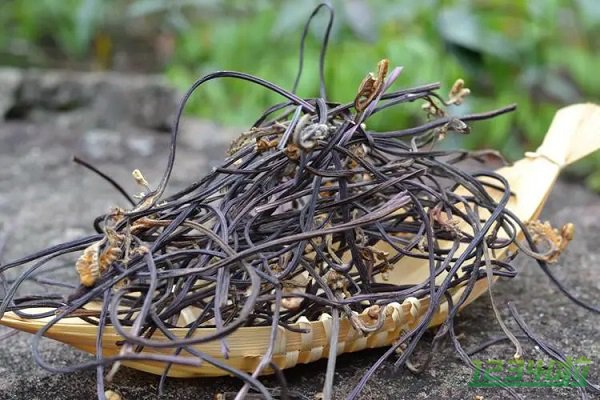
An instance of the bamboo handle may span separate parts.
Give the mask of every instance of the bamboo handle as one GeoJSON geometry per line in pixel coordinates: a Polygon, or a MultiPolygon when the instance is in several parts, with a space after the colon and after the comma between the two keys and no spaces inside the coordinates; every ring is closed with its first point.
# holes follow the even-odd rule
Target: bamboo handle
{"type": "Polygon", "coordinates": [[[590,103],[577,104],[562,108],[556,114],[542,144],[534,154],[544,157],[561,167],[565,166],[576,161],[597,150],[600,149],[600,106],[590,103]]]}

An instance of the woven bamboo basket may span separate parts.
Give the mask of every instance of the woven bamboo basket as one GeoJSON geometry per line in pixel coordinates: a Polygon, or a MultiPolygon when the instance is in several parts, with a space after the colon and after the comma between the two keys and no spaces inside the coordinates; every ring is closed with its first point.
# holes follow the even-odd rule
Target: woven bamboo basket
{"type": "MultiPolygon", "coordinates": [[[[558,111],[542,145],[534,153],[526,153],[524,158],[510,166],[497,171],[507,179],[514,194],[507,207],[523,221],[537,218],[560,171],[563,167],[587,155],[600,148],[600,106],[592,104],[580,104],[567,107],[558,111]]],[[[421,300],[410,298],[401,303],[392,303],[385,308],[385,321],[380,329],[365,336],[353,329],[348,319],[340,320],[337,354],[390,345],[405,331],[416,325],[424,315],[429,303],[428,297],[421,300]]],[[[318,321],[300,320],[294,327],[306,329],[309,333],[298,333],[279,327],[273,361],[280,368],[289,368],[299,364],[309,363],[328,356],[332,318],[325,314],[318,321]]],[[[239,370],[252,372],[268,349],[271,327],[260,327],[242,327],[227,337],[227,341],[230,351],[228,360],[223,359],[219,340],[195,346],[199,351],[218,359],[239,370]]],[[[94,354],[97,327],[78,318],[65,318],[46,332],[48,337],[94,354]]],[[[390,273],[389,281],[398,284],[417,284],[429,278],[427,261],[403,258],[390,273]]],[[[207,363],[196,366],[173,365],[168,376],[179,377],[220,376],[228,373],[207,363]]],[[[24,320],[12,313],[6,313],[0,323],[18,330],[35,334],[48,320],[24,320]]],[[[121,338],[111,326],[106,326],[103,335],[103,356],[119,355],[121,338]]],[[[137,361],[123,361],[125,366],[156,374],[162,374],[166,365],[158,362],[137,361]]],[[[488,288],[488,280],[482,279],[477,282],[464,307],[486,292],[488,288]]],[[[442,303],[431,322],[431,326],[440,325],[448,314],[447,303],[442,303]]],[[[144,348],[145,353],[172,353],[172,349],[144,348]]],[[[200,328],[195,334],[201,336],[212,334],[216,330],[209,328],[200,328]]],[[[365,311],[359,318],[367,325],[375,323],[365,311]]],[[[170,331],[178,337],[183,337],[188,330],[175,328],[170,331]]],[[[465,287],[456,287],[453,292],[453,298],[457,301],[465,287]]],[[[489,188],[491,196],[499,200],[501,193],[489,188]]],[[[154,334],[153,340],[169,340],[160,334],[154,334]]],[[[184,322],[193,319],[193,314],[183,315],[184,322]]],[[[267,369],[262,372],[267,375],[271,370],[267,369]]]]}

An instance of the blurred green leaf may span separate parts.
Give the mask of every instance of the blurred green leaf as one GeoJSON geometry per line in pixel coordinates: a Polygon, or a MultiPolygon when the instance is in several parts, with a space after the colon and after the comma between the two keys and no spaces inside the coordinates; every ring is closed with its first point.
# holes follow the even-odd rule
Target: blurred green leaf
{"type": "Polygon", "coordinates": [[[600,5],[597,0],[574,0],[579,10],[579,13],[586,27],[586,28],[590,29],[600,27],[600,5]]]}
{"type": "Polygon", "coordinates": [[[377,26],[373,12],[368,3],[364,0],[347,0],[344,4],[343,11],[349,26],[358,38],[368,41],[374,41],[377,36],[377,26]]]}
{"type": "MultiPolygon", "coordinates": [[[[350,102],[366,73],[375,70],[379,59],[388,58],[392,64],[406,67],[394,85],[397,89],[439,80],[444,95],[456,78],[464,78],[473,94],[463,106],[452,111],[458,114],[484,111],[514,102],[518,104],[517,112],[488,123],[475,123],[470,135],[450,137],[446,146],[491,147],[501,150],[513,160],[539,144],[557,109],[572,102],[600,100],[600,80],[597,73],[600,58],[600,1],[590,0],[330,0],[337,12],[325,66],[328,95],[332,101],[350,102]]],[[[228,0],[37,0],[33,1],[0,1],[0,61],[20,65],[56,66],[56,61],[87,61],[94,53],[89,50],[99,35],[106,35],[125,57],[134,57],[138,46],[155,49],[158,38],[166,32],[174,38],[167,60],[160,62],[141,60],[153,71],[164,72],[175,85],[184,89],[203,74],[220,69],[240,70],[261,76],[289,89],[297,71],[299,38],[307,17],[320,0],[228,0]]],[[[226,81],[210,83],[194,94],[186,112],[230,124],[249,124],[264,108],[281,99],[251,85],[226,81]]],[[[314,20],[306,42],[304,71],[298,91],[301,96],[316,96],[319,90],[318,61],[320,45],[328,16],[324,9],[314,20]]],[[[425,118],[417,102],[377,116],[368,123],[376,129],[396,129],[413,125],[425,118]]],[[[588,158],[570,169],[573,175],[600,190],[600,155],[588,158]]]]}
{"type": "Polygon", "coordinates": [[[484,54],[489,54],[504,60],[512,61],[517,57],[517,53],[514,48],[508,40],[500,35],[492,31],[485,28],[481,23],[478,17],[469,7],[461,6],[444,8],[440,13],[438,21],[440,33],[443,39],[448,43],[462,47],[469,50],[484,54]]]}
{"type": "Polygon", "coordinates": [[[315,7],[318,3],[317,1],[307,0],[306,2],[298,1],[284,1],[280,7],[277,18],[274,22],[272,29],[272,35],[277,36],[291,34],[293,33],[299,37],[302,31],[302,28],[306,21],[308,16],[307,11],[315,7]]]}
{"type": "Polygon", "coordinates": [[[75,21],[74,34],[74,46],[77,53],[81,55],[84,54],[89,46],[93,36],[96,31],[98,22],[101,20],[103,12],[103,4],[101,0],[83,0],[80,6],[75,21]]]}

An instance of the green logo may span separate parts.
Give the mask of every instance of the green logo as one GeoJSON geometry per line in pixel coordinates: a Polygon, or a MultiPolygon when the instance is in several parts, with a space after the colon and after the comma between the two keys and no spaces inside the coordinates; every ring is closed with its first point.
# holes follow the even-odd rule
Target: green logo
{"type": "Polygon", "coordinates": [[[583,387],[587,385],[586,379],[589,371],[591,360],[585,357],[580,357],[575,360],[571,357],[567,357],[565,362],[552,360],[546,363],[541,360],[530,360],[516,359],[504,360],[490,359],[484,362],[480,360],[472,360],[476,368],[468,387],[583,387]]]}

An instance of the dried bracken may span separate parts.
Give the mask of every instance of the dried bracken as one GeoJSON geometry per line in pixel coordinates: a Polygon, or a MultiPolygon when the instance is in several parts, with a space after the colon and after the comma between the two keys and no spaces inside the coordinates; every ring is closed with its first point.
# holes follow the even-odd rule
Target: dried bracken
{"type": "Polygon", "coordinates": [[[568,223],[562,226],[560,230],[552,227],[549,221],[542,222],[538,220],[527,222],[527,227],[532,236],[534,244],[547,249],[542,253],[536,253],[530,252],[530,255],[534,257],[545,261],[549,263],[556,263],[562,253],[567,247],[571,240],[574,238],[575,228],[572,223],[568,223]]]}
{"type": "MultiPolygon", "coordinates": [[[[328,361],[322,396],[331,399],[340,322],[347,319],[359,336],[380,330],[385,318],[395,318],[402,304],[410,309],[408,327],[374,366],[362,377],[347,398],[355,399],[383,361],[397,354],[395,363],[419,371],[409,360],[439,306],[446,303],[448,316],[435,333],[436,347],[447,336],[468,365],[472,365],[454,333],[454,318],[478,280],[516,276],[511,257],[492,258],[493,253],[519,245],[536,258],[542,267],[556,258],[573,236],[570,225],[558,232],[543,224],[530,224],[534,237],[506,207],[511,191],[505,178],[494,172],[469,173],[462,161],[480,161],[489,153],[432,149],[437,141],[450,133],[469,133],[469,122],[488,119],[514,110],[514,105],[486,113],[449,117],[444,107],[461,103],[469,92],[461,79],[455,83],[446,102],[437,93],[437,83],[391,91],[401,68],[390,69],[388,60],[380,61],[377,74],[369,74],[359,87],[357,97],[342,105],[327,99],[324,80],[324,54],[334,14],[328,5],[320,5],[311,16],[324,9],[331,12],[320,60],[320,97],[302,98],[295,94],[302,67],[291,92],[265,80],[241,72],[219,71],[199,79],[184,97],[173,128],[171,150],[165,174],[154,190],[137,169],[133,179],[146,190],[131,209],[116,209],[95,219],[97,233],[50,248],[0,267],[0,273],[33,262],[6,291],[0,305],[0,318],[7,311],[19,312],[26,318],[52,318],[33,339],[34,357],[39,364],[54,371],[71,372],[86,368],[98,369],[98,396],[106,399],[102,384],[106,366],[112,364],[111,378],[123,360],[134,359],[165,365],[160,391],[173,364],[192,365],[207,363],[245,382],[235,399],[243,399],[251,390],[266,399],[276,396],[256,378],[268,368],[281,382],[281,397],[288,393],[283,375],[273,357],[277,332],[302,328],[309,321],[321,321],[328,330],[328,361]],[[231,145],[223,164],[181,191],[165,196],[175,158],[179,120],[190,95],[208,81],[229,77],[250,82],[280,95],[284,99],[261,114],[251,128],[231,145]],[[82,365],[56,366],[43,359],[38,349],[40,338],[55,324],[73,315],[98,326],[97,341],[100,350],[103,329],[109,325],[123,337],[120,354],[108,357],[99,351],[95,359],[82,365]],[[52,259],[66,254],[81,255],[76,265],[81,285],[66,298],[64,291],[41,297],[16,294],[23,283],[52,259]],[[229,336],[242,327],[270,327],[270,345],[251,375],[227,364],[229,336]],[[388,109],[421,100],[431,120],[421,125],[383,132],[373,130],[367,119],[388,109]],[[412,284],[395,284],[389,274],[407,274],[412,271],[398,267],[404,259],[428,263],[429,278],[412,284]],[[194,343],[218,342],[224,359],[216,359],[196,350],[194,343]],[[542,258],[534,246],[544,237],[552,244],[552,252],[542,258]],[[453,302],[451,292],[463,287],[465,294],[453,302]],[[185,329],[185,337],[172,335],[171,328],[185,329]],[[22,310],[42,307],[38,314],[23,314],[22,310]],[[518,240],[517,231],[523,231],[527,245],[518,240]],[[489,191],[500,193],[501,201],[494,201],[489,191]],[[194,335],[205,327],[211,334],[194,335]]],[[[81,160],[77,161],[104,176],[131,200],[115,182],[81,160]]],[[[48,282],[50,290],[58,286],[48,282]]]]}
{"type": "Polygon", "coordinates": [[[123,400],[121,396],[116,392],[111,390],[107,390],[105,393],[106,400],[123,400]]]}
{"type": "Polygon", "coordinates": [[[358,93],[354,103],[354,107],[357,112],[361,112],[365,110],[366,106],[370,104],[374,99],[382,93],[386,75],[387,75],[389,67],[389,61],[386,59],[379,61],[377,74],[369,73],[359,86],[358,93]]]}

